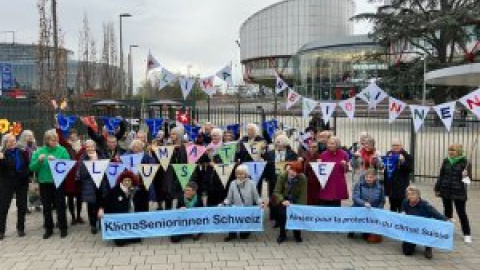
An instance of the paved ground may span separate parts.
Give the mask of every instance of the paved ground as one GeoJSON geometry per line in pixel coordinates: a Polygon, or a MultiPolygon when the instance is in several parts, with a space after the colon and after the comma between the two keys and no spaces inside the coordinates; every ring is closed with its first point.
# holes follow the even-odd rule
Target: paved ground
{"type": "MultiPolygon", "coordinates": [[[[401,243],[388,239],[380,244],[369,244],[359,239],[351,240],[342,234],[304,233],[304,243],[300,244],[289,242],[280,245],[276,244],[277,231],[271,228],[271,224],[266,223],[266,232],[254,236],[251,240],[228,243],[223,242],[224,235],[209,235],[196,242],[188,239],[180,244],[171,244],[166,238],[145,240],[143,243],[121,248],[114,247],[111,243],[103,242],[100,235],[90,235],[87,225],[78,225],[70,228],[70,235],[65,239],[60,239],[58,231],[50,240],[42,240],[42,218],[40,213],[35,213],[28,216],[26,238],[17,238],[15,230],[15,206],[9,215],[8,227],[5,239],[0,242],[0,269],[70,269],[81,270],[85,269],[107,270],[134,269],[138,270],[151,269],[315,269],[480,269],[480,236],[476,225],[480,220],[480,187],[473,187],[470,192],[470,199],[467,210],[470,216],[473,232],[474,244],[465,245],[458,224],[456,231],[455,251],[451,252],[434,251],[434,260],[426,260],[421,251],[412,257],[406,257],[401,254],[401,243]]],[[[424,192],[424,198],[428,199],[438,206],[439,200],[433,198],[430,183],[419,184],[424,192]]]]}

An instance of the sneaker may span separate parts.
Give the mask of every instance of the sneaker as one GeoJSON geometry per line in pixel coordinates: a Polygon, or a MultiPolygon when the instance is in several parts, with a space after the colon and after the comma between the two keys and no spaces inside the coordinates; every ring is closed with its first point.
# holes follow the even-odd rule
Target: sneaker
{"type": "Polygon", "coordinates": [[[426,247],[425,250],[425,254],[424,252],[425,258],[430,259],[434,258],[433,257],[433,251],[431,247],[426,247]]]}
{"type": "Polygon", "coordinates": [[[464,238],[464,242],[467,243],[472,243],[472,237],[470,235],[466,235],[464,238]]]}
{"type": "Polygon", "coordinates": [[[224,242],[230,242],[232,240],[236,239],[237,237],[236,233],[235,235],[231,234],[233,235],[228,235],[228,236],[224,238],[224,242]]]}
{"type": "Polygon", "coordinates": [[[18,233],[18,237],[24,237],[26,235],[24,230],[19,230],[18,233]]]}
{"type": "Polygon", "coordinates": [[[54,233],[50,231],[46,231],[43,236],[43,239],[49,239],[53,234],[54,233]]]}

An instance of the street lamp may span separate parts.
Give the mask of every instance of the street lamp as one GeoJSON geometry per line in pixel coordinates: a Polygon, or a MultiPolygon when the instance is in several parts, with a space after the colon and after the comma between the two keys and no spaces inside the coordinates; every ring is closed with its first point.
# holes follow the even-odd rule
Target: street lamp
{"type": "Polygon", "coordinates": [[[121,71],[120,82],[121,83],[120,86],[121,96],[123,100],[125,97],[125,93],[124,89],[125,85],[124,68],[123,55],[123,46],[122,27],[122,19],[125,17],[132,17],[132,15],[128,13],[123,13],[119,15],[120,28],[119,26],[120,34],[120,67],[121,71]]]}
{"type": "Polygon", "coordinates": [[[128,65],[129,84],[129,88],[128,95],[131,99],[133,96],[133,63],[132,48],[137,48],[140,46],[136,45],[131,45],[129,46],[128,65]]]}

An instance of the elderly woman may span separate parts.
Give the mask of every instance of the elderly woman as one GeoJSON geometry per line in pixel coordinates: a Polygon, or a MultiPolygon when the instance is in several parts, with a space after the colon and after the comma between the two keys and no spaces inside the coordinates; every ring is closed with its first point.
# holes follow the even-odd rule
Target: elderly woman
{"type": "Polygon", "coordinates": [[[304,163],[303,164],[305,175],[307,178],[307,187],[308,185],[307,194],[307,205],[318,205],[318,195],[321,189],[320,184],[313,170],[310,165],[310,162],[317,162],[320,158],[320,154],[318,151],[318,143],[314,141],[311,141],[308,146],[308,151],[304,153],[303,159],[304,163]]]}
{"type": "MultiPolygon", "coordinates": [[[[280,228],[280,233],[276,241],[280,244],[286,240],[286,232],[287,208],[292,204],[296,204],[305,205],[307,202],[307,181],[305,176],[302,172],[304,168],[300,162],[292,162],[287,168],[286,172],[279,176],[273,195],[277,204],[278,210],[278,224],[280,228]]],[[[301,232],[295,229],[294,234],[294,238],[296,242],[302,242],[301,232]]]]}
{"type": "Polygon", "coordinates": [[[333,134],[329,131],[325,131],[317,131],[315,135],[315,139],[318,144],[318,149],[317,151],[321,154],[325,151],[327,150],[326,144],[328,140],[332,135],[333,134]]]}
{"type": "Polygon", "coordinates": [[[76,175],[77,177],[76,181],[81,183],[81,189],[82,201],[87,202],[87,210],[91,233],[95,235],[98,231],[97,226],[97,213],[102,199],[106,192],[103,185],[104,181],[103,180],[98,189],[83,161],[93,161],[97,160],[108,159],[103,152],[96,150],[96,143],[92,140],[87,140],[84,145],[85,147],[85,153],[83,153],[79,159],[79,170],[76,175]]]}
{"type": "MultiPolygon", "coordinates": [[[[179,181],[176,175],[172,166],[169,166],[165,174],[165,177],[163,183],[163,188],[165,191],[165,209],[168,210],[172,209],[173,205],[173,200],[178,198],[183,195],[183,191],[179,181]]],[[[171,159],[170,164],[187,164],[188,162],[186,147],[184,143],[184,129],[180,127],[175,127],[170,130],[169,144],[175,146],[171,159]]]]}
{"type": "MultiPolygon", "coordinates": [[[[275,188],[278,175],[277,175],[275,163],[289,161],[293,162],[298,160],[297,154],[292,150],[290,146],[290,142],[287,136],[283,134],[279,134],[281,135],[276,136],[274,143],[274,149],[269,151],[264,154],[264,159],[267,163],[264,170],[263,175],[267,182],[268,186],[268,197],[274,200],[272,196],[275,188]]],[[[270,220],[276,220],[277,218],[276,209],[271,202],[269,205],[270,209],[270,220]]],[[[262,194],[262,180],[261,178],[256,188],[259,190],[259,194],[262,194]]],[[[279,223],[276,223],[274,227],[278,227],[279,223]]]]}
{"type": "MultiPolygon", "coordinates": [[[[29,163],[33,154],[37,149],[37,144],[35,139],[34,134],[31,130],[23,130],[18,140],[17,145],[19,148],[27,153],[29,163]]],[[[34,207],[37,212],[41,211],[41,204],[40,197],[38,194],[38,185],[36,182],[34,174],[30,172],[29,181],[32,184],[32,188],[29,188],[28,197],[29,206],[27,209],[27,214],[30,213],[29,207],[33,207],[34,207]]]]}
{"type": "Polygon", "coordinates": [[[393,212],[401,212],[401,205],[406,196],[405,191],[410,184],[410,174],[412,173],[413,163],[413,158],[403,149],[403,145],[399,139],[393,139],[391,145],[391,150],[386,153],[386,157],[390,160],[385,163],[384,178],[385,195],[389,197],[390,210],[393,212]],[[391,163],[391,159],[394,158],[392,165],[391,163]]]}
{"type": "Polygon", "coordinates": [[[464,236],[464,240],[467,244],[472,242],[471,231],[468,217],[466,211],[467,191],[466,184],[462,181],[464,177],[471,176],[471,167],[464,154],[463,147],[461,144],[454,144],[448,147],[448,157],[444,159],[441,167],[439,176],[434,189],[436,196],[441,198],[443,203],[445,216],[451,219],[453,216],[453,204],[454,204],[459,218],[464,236]]]}
{"type": "Polygon", "coordinates": [[[346,179],[346,174],[348,171],[348,155],[345,151],[341,149],[341,140],[337,137],[331,137],[327,142],[327,151],[321,154],[320,158],[322,162],[331,162],[335,163],[334,167],[326,184],[320,191],[317,198],[320,205],[337,207],[341,206],[341,200],[348,199],[349,197],[346,179]]]}
{"type": "Polygon", "coordinates": [[[240,139],[239,144],[238,159],[242,162],[249,162],[253,161],[253,160],[245,146],[245,142],[246,143],[250,144],[257,143],[264,141],[264,139],[259,135],[260,133],[258,126],[255,124],[251,123],[247,125],[247,134],[240,139]]]}
{"type": "MultiPolygon", "coordinates": [[[[442,215],[426,201],[421,198],[421,193],[419,189],[415,186],[409,186],[406,191],[407,198],[402,204],[402,212],[408,215],[412,215],[446,221],[449,219],[442,215]]],[[[410,257],[414,253],[416,246],[415,244],[407,242],[403,242],[402,246],[403,254],[410,257]]],[[[432,248],[426,246],[424,255],[428,259],[432,259],[433,255],[432,248]]]]}
{"type": "Polygon", "coordinates": [[[223,163],[218,153],[218,151],[223,144],[222,140],[223,132],[219,128],[214,128],[211,132],[211,143],[207,147],[206,154],[197,162],[202,163],[206,163],[210,164],[205,168],[205,171],[201,172],[198,169],[195,177],[201,194],[201,191],[205,191],[207,196],[207,206],[216,206],[221,203],[222,203],[227,194],[227,191],[224,186],[219,177],[216,173],[214,169],[214,164],[219,164],[223,163]]]}
{"type": "Polygon", "coordinates": [[[352,161],[352,166],[360,172],[364,172],[367,168],[373,168],[380,171],[383,167],[380,156],[380,153],[376,150],[375,145],[375,139],[367,134],[362,144],[362,148],[356,152],[352,161]]]}
{"type": "Polygon", "coordinates": [[[41,147],[33,154],[31,162],[29,166],[30,170],[37,173],[40,190],[40,194],[42,202],[45,233],[43,236],[44,240],[50,238],[53,234],[54,225],[52,213],[52,206],[55,202],[57,214],[58,226],[60,230],[60,236],[63,238],[68,235],[67,228],[66,207],[65,203],[64,186],[63,184],[57,188],[55,187],[53,178],[48,161],[58,159],[71,159],[66,149],[58,144],[58,136],[55,129],[52,129],[45,132],[44,139],[45,146],[41,147]]]}
{"type": "Polygon", "coordinates": [[[15,135],[7,134],[2,137],[0,152],[0,241],[4,238],[6,227],[6,222],[9,208],[14,196],[15,196],[17,209],[17,232],[19,237],[25,236],[25,217],[27,210],[27,196],[29,177],[29,168],[28,170],[29,158],[28,154],[17,146],[15,135]]]}

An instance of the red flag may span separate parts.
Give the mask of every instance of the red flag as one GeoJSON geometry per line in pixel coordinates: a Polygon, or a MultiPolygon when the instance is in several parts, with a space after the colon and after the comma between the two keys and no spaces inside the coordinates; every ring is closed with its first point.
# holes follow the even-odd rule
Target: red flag
{"type": "Polygon", "coordinates": [[[94,116],[88,116],[84,117],[81,117],[81,121],[88,127],[89,127],[96,132],[98,132],[98,125],[96,121],[94,116]]]}
{"type": "Polygon", "coordinates": [[[190,123],[190,118],[187,112],[179,111],[176,112],[176,117],[177,121],[183,124],[187,124],[190,123]]]}

